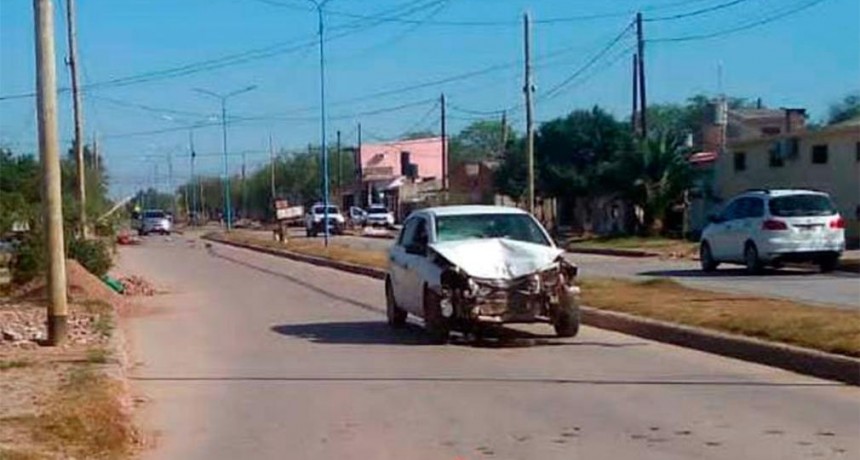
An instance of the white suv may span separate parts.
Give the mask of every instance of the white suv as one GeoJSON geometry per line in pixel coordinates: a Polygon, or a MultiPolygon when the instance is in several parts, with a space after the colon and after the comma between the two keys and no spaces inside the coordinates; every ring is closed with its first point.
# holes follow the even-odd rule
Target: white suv
{"type": "Polygon", "coordinates": [[[814,262],[825,272],[832,271],[836,266],[845,246],[844,228],[846,224],[827,193],[808,190],[751,190],[732,199],[719,215],[709,217],[711,222],[703,231],[700,244],[701,268],[707,272],[715,270],[721,262],[743,263],[751,274],[759,273],[765,265],[779,267],[785,262],[814,262]]]}
{"type": "Polygon", "coordinates": [[[337,206],[329,205],[327,209],[323,204],[316,204],[310,208],[305,218],[306,237],[314,237],[319,233],[324,233],[327,225],[330,234],[342,234],[343,232],[345,221],[337,206]],[[325,223],[326,218],[329,220],[325,223]]]}

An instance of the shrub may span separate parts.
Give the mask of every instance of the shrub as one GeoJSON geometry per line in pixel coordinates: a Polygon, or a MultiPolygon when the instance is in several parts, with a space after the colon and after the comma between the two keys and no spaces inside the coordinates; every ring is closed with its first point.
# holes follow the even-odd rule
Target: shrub
{"type": "Polygon", "coordinates": [[[90,272],[99,277],[104,276],[112,266],[112,259],[109,245],[103,240],[96,239],[88,240],[76,238],[70,241],[68,247],[68,256],[77,261],[90,272]]]}
{"type": "Polygon", "coordinates": [[[45,245],[41,234],[34,232],[27,235],[20,241],[13,262],[11,266],[12,278],[15,283],[20,284],[25,283],[44,273],[46,268],[45,245]]]}

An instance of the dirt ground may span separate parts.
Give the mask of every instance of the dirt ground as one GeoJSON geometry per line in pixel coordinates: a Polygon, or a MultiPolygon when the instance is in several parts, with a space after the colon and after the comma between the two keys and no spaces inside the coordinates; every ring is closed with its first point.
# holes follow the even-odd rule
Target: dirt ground
{"type": "MultiPolygon", "coordinates": [[[[46,305],[43,282],[35,281],[13,291],[11,296],[0,298],[0,418],[0,459],[126,458],[139,442],[139,437],[131,422],[131,399],[119,372],[122,350],[116,350],[112,336],[116,330],[117,311],[131,309],[130,297],[119,295],[76,263],[70,260],[67,264],[69,295],[68,338],[62,346],[44,347],[46,336],[46,305]]],[[[149,295],[148,284],[143,279],[135,279],[136,295],[149,295]]]]}

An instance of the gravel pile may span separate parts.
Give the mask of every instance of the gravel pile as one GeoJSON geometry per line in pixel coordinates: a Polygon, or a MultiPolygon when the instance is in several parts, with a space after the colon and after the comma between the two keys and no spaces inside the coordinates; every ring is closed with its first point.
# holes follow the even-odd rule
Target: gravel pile
{"type": "Polygon", "coordinates": [[[120,277],[119,280],[123,287],[123,294],[129,296],[152,296],[156,294],[155,288],[147,281],[141,277],[137,276],[131,276],[127,277],[120,277]]]}
{"type": "MultiPolygon", "coordinates": [[[[7,348],[36,348],[39,343],[47,338],[46,322],[47,316],[47,311],[45,307],[25,302],[0,303],[0,349],[7,348]]],[[[98,330],[97,323],[109,320],[96,313],[90,313],[77,306],[73,306],[70,310],[67,322],[68,345],[93,345],[106,343],[108,337],[98,330]]]]}

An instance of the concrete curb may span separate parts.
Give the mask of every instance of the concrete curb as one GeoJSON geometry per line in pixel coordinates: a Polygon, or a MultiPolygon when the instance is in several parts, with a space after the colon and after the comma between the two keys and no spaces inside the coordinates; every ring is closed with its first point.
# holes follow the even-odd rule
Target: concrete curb
{"type": "Polygon", "coordinates": [[[660,254],[643,250],[627,249],[592,248],[582,248],[574,247],[567,249],[567,252],[575,253],[599,255],[623,257],[639,258],[654,257],[659,257],[660,254]]]}
{"type": "MultiPolygon", "coordinates": [[[[583,324],[593,327],[620,332],[626,334],[747,361],[780,368],[799,373],[860,386],[860,359],[817,351],[809,349],[671,323],[583,306],[581,310],[583,324]]],[[[284,257],[299,261],[354,273],[377,279],[385,279],[385,270],[315,257],[284,250],[261,247],[251,244],[225,241],[206,234],[204,239],[228,245],[284,257]]]]}

